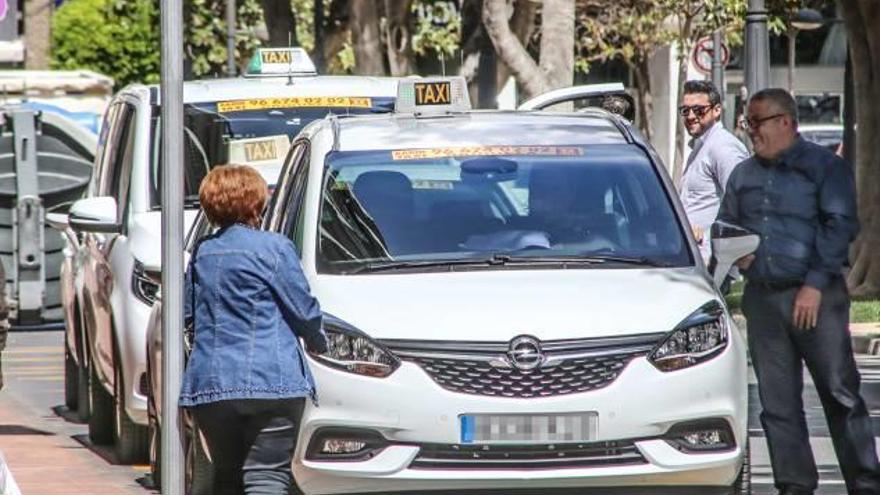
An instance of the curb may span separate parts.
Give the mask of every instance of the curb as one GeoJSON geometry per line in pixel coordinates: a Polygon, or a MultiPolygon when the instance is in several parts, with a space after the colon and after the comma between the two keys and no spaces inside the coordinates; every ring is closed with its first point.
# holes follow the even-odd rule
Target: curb
{"type": "Polygon", "coordinates": [[[850,327],[851,338],[853,351],[856,353],[872,355],[880,355],[880,324],[874,323],[869,324],[852,324],[850,327]]]}

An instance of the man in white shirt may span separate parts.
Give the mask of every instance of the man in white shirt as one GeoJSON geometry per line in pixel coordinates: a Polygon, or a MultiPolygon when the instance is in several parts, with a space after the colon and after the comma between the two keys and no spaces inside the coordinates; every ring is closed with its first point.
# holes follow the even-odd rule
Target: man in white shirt
{"type": "Polygon", "coordinates": [[[709,256],[709,242],[706,238],[709,228],[716,218],[728,179],[735,166],[748,157],[748,152],[744,144],[724,127],[719,121],[722,111],[721,96],[711,81],[686,81],[684,86],[683,105],[678,108],[686,129],[692,138],[690,145],[692,150],[687,160],[679,185],[679,192],[681,201],[692,227],[694,235],[706,260],[709,256]]]}

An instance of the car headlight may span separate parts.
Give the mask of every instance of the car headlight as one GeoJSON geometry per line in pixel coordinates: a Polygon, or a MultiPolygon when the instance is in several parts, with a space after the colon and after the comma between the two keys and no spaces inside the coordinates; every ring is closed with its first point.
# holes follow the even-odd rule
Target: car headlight
{"type": "Polygon", "coordinates": [[[729,338],[729,331],[727,319],[720,303],[715,300],[704,305],[678,325],[651,353],[648,357],[649,361],[661,371],[673,371],[690,367],[713,358],[722,352],[728,344],[729,338]]]}
{"type": "Polygon", "coordinates": [[[383,378],[388,376],[399,367],[400,360],[389,351],[364,333],[339,319],[325,314],[324,321],[324,328],[328,341],[328,350],[323,354],[311,353],[312,358],[321,363],[340,370],[360,375],[383,378]]]}
{"type": "Polygon", "coordinates": [[[132,291],[135,297],[149,306],[152,306],[155,301],[160,285],[161,278],[159,274],[147,271],[140,261],[135,260],[132,272],[132,291]]]}

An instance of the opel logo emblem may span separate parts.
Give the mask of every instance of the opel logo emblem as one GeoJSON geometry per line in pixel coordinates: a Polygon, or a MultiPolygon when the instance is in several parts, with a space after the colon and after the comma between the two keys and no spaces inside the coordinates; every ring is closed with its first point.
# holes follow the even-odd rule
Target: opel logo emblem
{"type": "Polygon", "coordinates": [[[511,365],[515,368],[522,371],[528,371],[540,367],[543,363],[545,358],[538,340],[529,336],[521,336],[515,338],[510,342],[507,357],[511,365]]]}

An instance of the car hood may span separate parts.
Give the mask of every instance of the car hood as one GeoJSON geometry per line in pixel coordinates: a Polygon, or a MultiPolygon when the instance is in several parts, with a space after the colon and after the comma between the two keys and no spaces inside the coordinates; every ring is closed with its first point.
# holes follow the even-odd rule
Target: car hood
{"type": "Polygon", "coordinates": [[[426,274],[319,275],[312,280],[312,290],[325,312],[346,321],[374,338],[475,341],[504,341],[521,334],[532,335],[542,340],[618,336],[669,331],[703,304],[719,297],[706,274],[695,267],[670,269],[598,269],[475,271],[471,272],[426,274]]]}
{"type": "MultiPolygon", "coordinates": [[[[128,231],[132,253],[135,259],[141,262],[147,271],[161,271],[161,248],[162,238],[161,233],[162,227],[161,212],[155,211],[134,214],[128,231]]],[[[196,216],[197,210],[189,209],[184,211],[184,240],[196,216]]]]}

